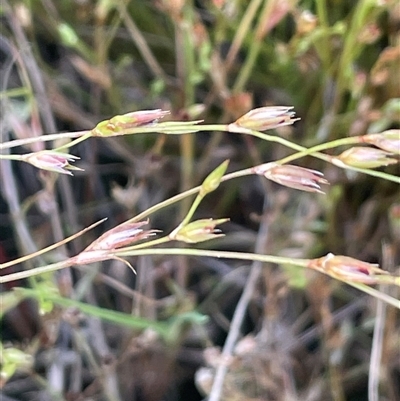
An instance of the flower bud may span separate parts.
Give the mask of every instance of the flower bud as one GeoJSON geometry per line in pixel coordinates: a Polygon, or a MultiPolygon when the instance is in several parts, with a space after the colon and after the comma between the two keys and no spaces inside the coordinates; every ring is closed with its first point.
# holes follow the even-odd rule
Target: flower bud
{"type": "Polygon", "coordinates": [[[201,186],[200,192],[202,196],[204,196],[209,193],[217,189],[220,184],[222,178],[225,173],[229,163],[229,160],[226,160],[221,164],[208,175],[203,182],[201,186]]]}
{"type": "Polygon", "coordinates": [[[31,367],[33,363],[33,357],[16,348],[3,348],[3,346],[0,342],[1,367],[0,372],[0,384],[4,385],[15,373],[19,369],[27,369],[31,367]]]}
{"type": "Polygon", "coordinates": [[[158,119],[162,118],[168,114],[169,114],[169,111],[164,111],[160,109],[156,109],[154,110],[145,110],[128,113],[123,115],[119,115],[115,116],[110,119],[101,122],[91,131],[93,136],[111,136],[124,135],[126,130],[131,128],[147,126],[157,123],[158,119]]]}
{"type": "Polygon", "coordinates": [[[289,111],[294,107],[278,106],[273,106],[269,107],[262,107],[254,109],[250,111],[235,121],[235,125],[252,130],[263,131],[292,124],[299,119],[297,118],[293,118],[296,112],[289,111]]]}
{"type": "Polygon", "coordinates": [[[268,179],[288,187],[309,192],[324,193],[319,184],[329,184],[321,172],[293,165],[281,165],[272,162],[253,167],[254,174],[262,175],[268,179]]]}
{"type": "Polygon", "coordinates": [[[77,167],[71,165],[70,162],[74,162],[76,160],[80,158],[73,155],[52,151],[48,151],[46,150],[37,152],[26,154],[22,156],[22,160],[40,169],[51,171],[64,174],[73,175],[69,170],[73,170],[84,171],[77,167]]]}
{"type": "Polygon", "coordinates": [[[297,33],[300,35],[306,35],[313,31],[317,26],[318,22],[318,18],[310,11],[308,10],[304,10],[296,19],[296,23],[297,33]]]}
{"type": "Polygon", "coordinates": [[[389,275],[389,273],[379,268],[379,265],[367,263],[347,256],[337,256],[331,253],[330,253],[323,257],[316,259],[312,259],[309,263],[308,267],[319,271],[329,275],[332,277],[347,281],[349,281],[367,284],[375,284],[379,281],[379,277],[383,275],[389,275]]]}
{"type": "Polygon", "coordinates": [[[362,136],[362,141],[373,145],[383,150],[393,154],[400,154],[400,129],[391,129],[393,130],[388,130],[381,133],[371,134],[366,135],[362,136]]]}
{"type": "Polygon", "coordinates": [[[360,31],[357,38],[359,43],[362,44],[371,44],[378,40],[382,33],[381,29],[379,28],[378,24],[374,23],[368,23],[370,24],[365,24],[360,31]]]}
{"type": "Polygon", "coordinates": [[[176,240],[181,241],[187,243],[196,243],[224,236],[219,229],[215,229],[216,226],[224,223],[230,220],[228,218],[216,219],[218,220],[210,219],[201,219],[190,223],[182,227],[178,226],[169,236],[171,240],[176,240]]]}
{"type": "Polygon", "coordinates": [[[353,147],[343,152],[339,156],[331,158],[333,163],[342,167],[343,164],[354,167],[359,168],[367,168],[371,169],[389,165],[394,164],[398,162],[398,160],[388,157],[392,154],[382,150],[368,147],[353,147]]]}

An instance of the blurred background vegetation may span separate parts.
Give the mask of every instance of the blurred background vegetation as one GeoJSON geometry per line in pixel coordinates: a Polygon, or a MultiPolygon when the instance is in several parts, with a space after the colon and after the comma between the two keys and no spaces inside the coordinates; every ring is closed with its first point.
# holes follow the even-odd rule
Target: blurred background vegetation
{"type": "MultiPolygon", "coordinates": [[[[186,0],[3,0],[0,6],[1,125],[2,141],[65,131],[91,129],[101,120],[132,111],[158,108],[171,111],[170,120],[202,119],[207,123],[229,123],[253,108],[268,105],[292,106],[301,120],[293,126],[280,128],[273,133],[307,147],[336,139],[400,128],[400,8],[397,0],[186,0]]],[[[253,265],[249,262],[188,257],[143,257],[131,261],[138,273],[136,277],[119,260],[2,286],[2,401],[67,400],[151,401],[202,400],[210,391],[214,369],[220,360],[219,347],[224,345],[234,312],[253,265]],[[10,289],[29,286],[29,299],[10,289]],[[53,302],[42,296],[54,293],[53,302]]],[[[242,326],[242,336],[230,358],[221,400],[276,401],[367,401],[369,380],[375,360],[378,368],[379,401],[400,400],[400,370],[399,317],[394,308],[377,307],[376,300],[324,276],[294,268],[264,264],[242,326]],[[381,359],[371,354],[373,333],[378,323],[382,326],[381,359]]],[[[95,236],[163,200],[200,183],[209,172],[227,158],[231,171],[282,158],[292,152],[280,145],[236,134],[203,132],[181,136],[153,134],[104,139],[91,139],[71,149],[84,170],[71,177],[55,176],[26,165],[1,162],[0,227],[0,263],[55,243],[106,216],[108,221],[89,234],[38,259],[38,264],[51,263],[81,251],[95,236]]],[[[299,192],[249,176],[228,182],[206,198],[196,213],[197,218],[231,217],[223,227],[225,237],[208,243],[208,248],[252,252],[256,252],[304,258],[332,252],[379,264],[394,272],[400,257],[400,214],[398,184],[344,170],[309,157],[299,160],[300,165],[323,171],[330,184],[326,196],[299,192]],[[260,222],[265,220],[267,229],[260,231],[260,222]]],[[[190,199],[151,216],[152,227],[168,232],[178,224],[190,206],[190,199]]],[[[384,169],[391,174],[400,174],[396,165],[384,169]]],[[[15,270],[38,266],[29,262],[15,270]]]]}

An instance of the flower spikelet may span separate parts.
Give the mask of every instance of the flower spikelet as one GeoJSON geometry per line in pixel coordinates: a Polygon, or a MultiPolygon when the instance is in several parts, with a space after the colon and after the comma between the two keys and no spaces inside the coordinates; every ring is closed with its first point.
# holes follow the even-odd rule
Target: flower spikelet
{"type": "Polygon", "coordinates": [[[91,132],[93,136],[113,136],[124,135],[128,129],[140,127],[152,126],[158,122],[158,120],[169,114],[169,111],[164,111],[160,109],[156,109],[154,110],[147,110],[137,111],[112,117],[111,119],[100,122],[91,132]]]}
{"type": "Polygon", "coordinates": [[[47,150],[42,151],[31,153],[23,155],[22,160],[40,169],[51,171],[63,174],[73,175],[70,170],[84,171],[83,170],[70,164],[71,163],[80,158],[70,154],[47,150]]]}
{"type": "Polygon", "coordinates": [[[333,158],[333,163],[340,166],[346,165],[358,168],[374,169],[380,167],[398,163],[397,159],[390,157],[392,154],[382,150],[370,147],[353,147],[341,153],[339,156],[333,158]]]}
{"type": "Polygon", "coordinates": [[[262,131],[293,124],[299,118],[294,118],[295,112],[291,111],[294,107],[278,106],[272,106],[268,107],[262,107],[254,109],[250,111],[235,121],[234,124],[240,127],[253,130],[262,131]]]}
{"type": "Polygon", "coordinates": [[[392,154],[400,155],[400,129],[391,129],[381,133],[371,134],[365,135],[361,137],[363,142],[371,144],[379,148],[392,154]]]}
{"type": "Polygon", "coordinates": [[[216,229],[216,226],[224,223],[230,220],[227,218],[223,218],[221,219],[202,219],[189,223],[183,227],[179,226],[169,235],[170,239],[181,241],[187,243],[196,243],[224,236],[219,229],[216,229]]]}
{"type": "Polygon", "coordinates": [[[366,262],[346,256],[336,255],[330,253],[321,258],[310,260],[309,267],[329,275],[342,280],[366,284],[375,284],[379,281],[379,277],[383,275],[389,275],[389,273],[379,268],[379,265],[366,262]]]}
{"type": "Polygon", "coordinates": [[[123,223],[109,230],[94,241],[85,249],[85,251],[102,250],[112,250],[117,249],[130,244],[141,240],[146,239],[158,232],[158,230],[143,230],[142,227],[148,224],[148,220],[140,222],[134,223],[123,223]]]}
{"type": "Polygon", "coordinates": [[[141,228],[149,222],[147,221],[143,221],[135,223],[125,222],[109,230],[94,241],[80,253],[71,259],[72,264],[87,264],[112,259],[117,259],[126,264],[135,272],[132,266],[126,261],[114,255],[113,251],[120,248],[133,243],[150,237],[156,234],[159,230],[144,230],[141,228]]]}
{"type": "Polygon", "coordinates": [[[272,162],[253,167],[253,169],[255,174],[262,175],[268,179],[288,187],[304,191],[324,194],[324,193],[321,189],[320,184],[328,184],[328,181],[324,177],[322,173],[318,171],[293,165],[282,165],[272,162]]]}

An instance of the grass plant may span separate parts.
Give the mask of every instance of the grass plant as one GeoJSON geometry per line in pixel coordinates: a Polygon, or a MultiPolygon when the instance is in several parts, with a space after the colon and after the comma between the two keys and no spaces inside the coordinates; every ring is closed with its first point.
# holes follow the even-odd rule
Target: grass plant
{"type": "Polygon", "coordinates": [[[0,42],[5,61],[2,66],[0,167],[5,236],[0,237],[1,316],[6,324],[2,338],[0,386],[9,397],[10,384],[25,377],[34,382],[35,392],[54,399],[151,400],[167,399],[250,400],[357,400],[357,391],[372,401],[395,399],[397,390],[387,374],[398,369],[395,335],[399,333],[399,233],[400,82],[396,73],[400,35],[391,28],[400,20],[395,3],[360,0],[356,4],[274,0],[187,2],[178,0],[150,2],[128,1],[80,3],[75,11],[68,2],[5,2],[0,10],[5,26],[0,42]],[[359,366],[346,359],[346,349],[361,335],[374,337],[366,359],[359,366]],[[289,360],[302,352],[312,359],[309,336],[317,342],[319,359],[298,362],[310,372],[305,378],[289,360]],[[176,371],[180,353],[194,343],[197,354],[190,373],[176,371]],[[22,314],[27,304],[38,327],[21,329],[12,314],[22,314]],[[184,395],[182,382],[190,382],[191,395],[184,395]],[[69,336],[68,345],[56,343],[63,334],[69,336]],[[158,380],[146,379],[146,373],[156,373],[158,380]],[[60,359],[50,357],[49,349],[59,353],[60,359]],[[72,371],[86,372],[86,380],[72,371]],[[354,313],[362,315],[360,328],[354,313]],[[128,378],[133,368],[137,376],[128,378]]]}

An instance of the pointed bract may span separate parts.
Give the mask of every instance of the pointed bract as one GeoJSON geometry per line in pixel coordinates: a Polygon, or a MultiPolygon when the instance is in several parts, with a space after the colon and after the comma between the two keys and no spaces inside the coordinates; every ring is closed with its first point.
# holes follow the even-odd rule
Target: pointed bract
{"type": "Polygon", "coordinates": [[[190,223],[182,227],[179,227],[172,232],[169,236],[171,240],[176,240],[181,241],[187,243],[196,243],[224,236],[219,229],[216,229],[215,227],[228,221],[229,221],[228,217],[221,219],[201,219],[190,223]]]}
{"type": "Polygon", "coordinates": [[[204,196],[209,193],[217,189],[220,184],[222,178],[225,173],[229,163],[229,160],[226,160],[222,163],[207,176],[202,183],[200,193],[204,196]]]}
{"type": "Polygon", "coordinates": [[[262,131],[293,124],[294,122],[299,120],[299,118],[294,118],[295,112],[291,111],[293,107],[279,106],[273,106],[269,107],[262,107],[254,109],[250,111],[235,121],[236,125],[241,127],[253,130],[262,131]]]}
{"type": "Polygon", "coordinates": [[[169,111],[164,111],[160,109],[156,109],[154,110],[146,110],[138,111],[112,117],[111,119],[100,122],[91,132],[93,136],[111,136],[124,135],[127,129],[138,127],[150,126],[158,122],[158,120],[169,114],[169,111]]]}
{"type": "Polygon", "coordinates": [[[341,166],[346,165],[358,168],[362,168],[371,169],[385,166],[398,163],[398,160],[390,157],[392,154],[382,150],[370,147],[353,147],[341,153],[339,156],[332,158],[332,163],[341,166]]]}
{"type": "Polygon", "coordinates": [[[379,148],[392,154],[400,155],[400,129],[391,129],[393,130],[388,130],[381,133],[364,135],[362,138],[363,142],[371,144],[379,148]]]}
{"type": "Polygon", "coordinates": [[[379,280],[379,276],[385,275],[389,275],[389,273],[379,268],[379,265],[369,263],[345,256],[337,255],[330,253],[325,256],[320,258],[311,260],[308,267],[327,274],[335,278],[348,281],[367,284],[376,284],[379,280]]]}
{"type": "Polygon", "coordinates": [[[124,263],[136,274],[135,270],[131,264],[127,261],[114,254],[114,251],[132,243],[148,238],[156,234],[159,230],[143,230],[141,227],[149,223],[147,221],[143,221],[141,222],[133,223],[125,222],[107,231],[76,256],[70,258],[71,264],[76,265],[81,265],[104,261],[111,259],[115,259],[124,263]]]}
{"type": "Polygon", "coordinates": [[[83,170],[70,164],[71,163],[80,158],[73,155],[48,150],[50,151],[44,150],[46,151],[41,151],[27,154],[23,155],[22,160],[40,169],[56,172],[58,173],[72,175],[70,170],[83,171],[83,170]]]}
{"type": "Polygon", "coordinates": [[[281,165],[272,162],[253,167],[254,174],[262,175],[268,179],[288,187],[309,192],[324,193],[321,189],[320,184],[329,184],[321,172],[293,165],[281,165]]]}
{"type": "Polygon", "coordinates": [[[102,235],[96,240],[91,243],[84,251],[107,250],[113,250],[150,237],[155,235],[159,230],[143,230],[141,227],[149,223],[146,221],[141,221],[143,222],[131,223],[123,223],[109,230],[102,235]]]}

